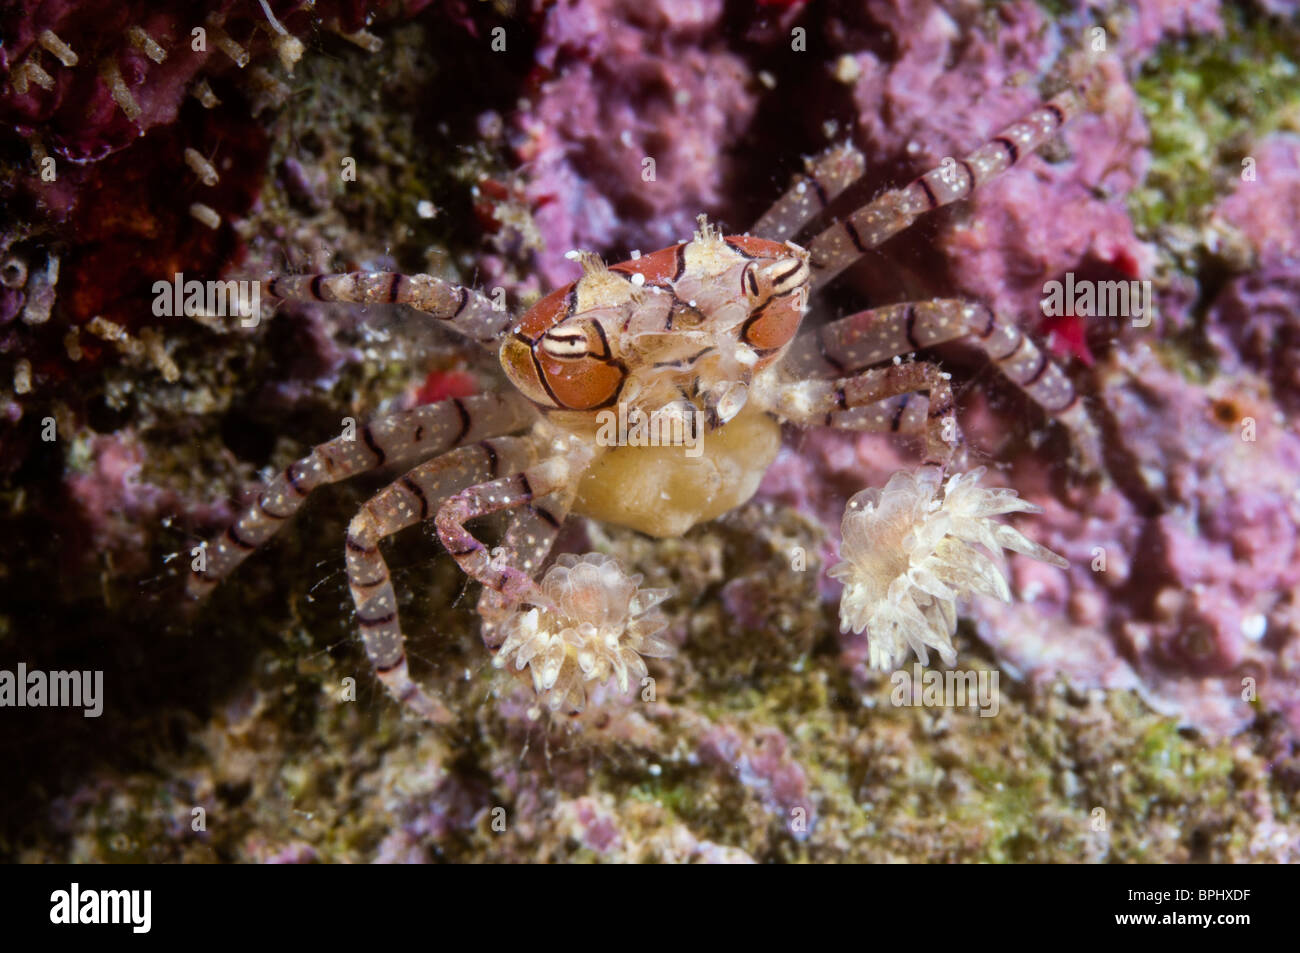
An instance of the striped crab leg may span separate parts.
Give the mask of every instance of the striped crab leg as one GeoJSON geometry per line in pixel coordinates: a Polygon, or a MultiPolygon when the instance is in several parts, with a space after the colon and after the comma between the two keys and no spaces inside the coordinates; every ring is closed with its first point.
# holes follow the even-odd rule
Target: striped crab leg
{"type": "Polygon", "coordinates": [[[444,453],[458,446],[524,428],[535,416],[530,406],[515,396],[491,394],[444,401],[389,415],[357,428],[356,434],[338,437],[320,445],[272,479],[251,506],[220,536],[204,546],[198,569],[192,568],[186,585],[191,598],[201,598],[255,550],[271,538],[301,506],[311,490],[387,464],[404,463],[444,453]]]}
{"type": "Polygon", "coordinates": [[[924,432],[928,421],[929,397],[917,392],[910,392],[861,406],[836,415],[831,424],[834,428],[859,432],[915,434],[924,432]]]}
{"type": "Polygon", "coordinates": [[[913,351],[959,339],[968,341],[981,349],[1003,374],[1041,407],[1069,428],[1086,468],[1094,471],[1101,468],[1100,438],[1096,428],[1087,415],[1071,380],[1034,341],[1013,323],[998,316],[984,304],[956,299],[935,299],[930,301],[898,304],[856,313],[817,329],[797,339],[786,359],[786,367],[798,375],[841,376],[913,351]]]}
{"type": "Polygon", "coordinates": [[[819,286],[826,283],[863,254],[909,226],[924,213],[967,197],[977,188],[1006,170],[1047,141],[1084,108],[1083,90],[1070,89],[1048,100],[1028,115],[1004,129],[982,146],[960,159],[948,159],[903,188],[887,191],[865,206],[822,231],[810,243],[815,283],[819,286]]]}
{"type": "Polygon", "coordinates": [[[565,513],[552,512],[542,500],[553,495],[567,501],[594,454],[589,450],[575,448],[571,452],[559,454],[511,475],[466,489],[447,500],[438,511],[435,522],[442,543],[467,575],[500,595],[505,605],[527,604],[546,605],[547,601],[532,578],[535,567],[527,570],[506,561],[492,559],[488,549],[465,526],[469,521],[492,513],[529,507],[537,517],[557,531],[565,513]]]}
{"type": "Polygon", "coordinates": [[[925,465],[946,468],[962,442],[954,414],[955,403],[949,378],[933,363],[918,361],[870,369],[834,380],[804,380],[761,384],[754,395],[764,409],[774,413],[784,420],[808,426],[851,427],[859,429],[869,421],[862,408],[923,390],[929,395],[926,419],[923,429],[925,440],[925,465]]]}
{"type": "Polygon", "coordinates": [[[830,147],[815,157],[805,159],[805,173],[795,176],[791,186],[750,229],[750,233],[758,237],[779,241],[788,240],[825,208],[852,183],[862,176],[865,170],[865,158],[850,141],[830,147]]]}
{"type": "Polygon", "coordinates": [[[430,517],[438,502],[467,486],[495,478],[500,470],[517,470],[533,460],[532,442],[526,438],[504,437],[480,441],[422,463],[373,496],[350,521],[346,541],[347,573],[363,645],[374,671],[396,701],[430,721],[448,723],[452,717],[447,707],[411,680],[392,580],[379,546],[381,540],[430,517]]]}
{"type": "MultiPolygon", "coordinates": [[[[493,557],[499,566],[498,554],[508,564],[532,577],[536,576],[550,551],[573,502],[574,492],[570,488],[512,510],[499,552],[494,552],[493,557]]],[[[498,632],[498,625],[512,613],[514,608],[500,592],[485,585],[479,599],[478,612],[482,620],[482,636],[485,644],[494,654],[504,639],[498,632]]]]}
{"type": "Polygon", "coordinates": [[[498,309],[489,298],[479,292],[426,274],[406,275],[388,272],[355,272],[342,274],[324,274],[276,277],[266,285],[268,296],[278,299],[369,304],[404,304],[434,317],[450,329],[487,346],[495,345],[500,335],[513,323],[512,315],[504,308],[498,309]]]}

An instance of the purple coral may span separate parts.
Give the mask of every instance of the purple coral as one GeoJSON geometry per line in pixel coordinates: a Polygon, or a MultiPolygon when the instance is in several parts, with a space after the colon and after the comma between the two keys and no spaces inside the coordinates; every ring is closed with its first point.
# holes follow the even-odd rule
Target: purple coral
{"type": "Polygon", "coordinates": [[[692,233],[696,215],[721,205],[732,161],[718,146],[738,139],[757,106],[744,61],[718,40],[725,6],[721,0],[645,4],[627,0],[567,0],[547,7],[537,52],[538,78],[530,107],[515,118],[520,135],[517,148],[530,182],[527,193],[547,250],[537,267],[550,288],[574,279],[578,268],[561,257],[568,249],[652,250],[669,245],[692,233]]]}
{"type": "Polygon", "coordinates": [[[816,816],[805,769],[791,755],[789,741],[778,728],[762,728],[750,737],[735,726],[727,723],[718,723],[704,730],[698,739],[700,760],[730,773],[745,787],[753,791],[768,810],[788,826],[795,840],[805,840],[815,824],[816,816]]]}
{"type": "Polygon", "coordinates": [[[1233,279],[1220,294],[1210,312],[1209,335],[1226,370],[1254,369],[1267,377],[1279,402],[1291,413],[1300,408],[1300,136],[1279,133],[1260,142],[1250,158],[1255,161],[1252,177],[1238,182],[1234,190],[1215,210],[1216,219],[1240,231],[1256,251],[1259,261],[1257,270],[1233,279]]]}
{"type": "MultiPolygon", "coordinates": [[[[1253,720],[1255,694],[1266,709],[1281,711],[1295,731],[1300,731],[1299,691],[1293,661],[1296,627],[1295,589],[1300,582],[1296,527],[1300,512],[1300,439],[1279,425],[1279,411],[1264,398],[1244,398],[1213,387],[1208,393],[1161,366],[1149,349],[1140,347],[1126,357],[1124,368],[1109,379],[1104,398],[1121,426],[1119,438],[1133,469],[1119,478],[1128,490],[1077,496],[1070,506],[1042,495],[1047,512],[1037,520],[1041,540],[1057,546],[1073,563],[1068,585],[1031,565],[1017,564],[1016,586],[1025,601],[1016,607],[980,606],[980,633],[1013,670],[1041,680],[1063,673],[1082,686],[1138,688],[1155,707],[1215,735],[1232,734],[1253,720]]],[[[1044,479],[1041,469],[1027,463],[1018,467],[1021,487],[1044,479]]]]}

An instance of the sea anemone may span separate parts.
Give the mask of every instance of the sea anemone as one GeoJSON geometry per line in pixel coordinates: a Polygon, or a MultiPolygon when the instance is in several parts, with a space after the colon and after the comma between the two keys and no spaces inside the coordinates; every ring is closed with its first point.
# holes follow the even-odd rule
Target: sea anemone
{"type": "Polygon", "coordinates": [[[627,692],[630,681],[643,679],[648,671],[642,657],[661,658],[671,654],[672,646],[657,636],[668,623],[657,606],[671,594],[671,589],[640,589],[641,575],[628,576],[614,558],[596,552],[581,556],[561,555],[539,584],[552,606],[519,608],[502,624],[506,637],[494,659],[494,666],[504,669],[509,663],[519,673],[529,666],[533,686],[542,702],[555,711],[566,705],[575,712],[585,709],[587,685],[615,678],[621,691],[627,692]]]}
{"type": "Polygon", "coordinates": [[[866,489],[850,499],[842,523],[841,561],[829,573],[845,585],[840,608],[841,631],[868,632],[871,667],[884,670],[902,665],[909,645],[923,664],[928,663],[927,646],[936,649],[947,666],[956,661],[951,638],[956,626],[956,599],[978,592],[1010,602],[1010,592],[998,560],[1005,548],[1066,569],[1065,559],[1032,541],[1011,526],[995,522],[992,517],[1013,512],[1041,512],[1041,508],[1019,498],[1014,490],[978,487],[984,468],[949,477],[938,499],[942,476],[934,467],[914,473],[896,472],[882,489],[866,489]]]}

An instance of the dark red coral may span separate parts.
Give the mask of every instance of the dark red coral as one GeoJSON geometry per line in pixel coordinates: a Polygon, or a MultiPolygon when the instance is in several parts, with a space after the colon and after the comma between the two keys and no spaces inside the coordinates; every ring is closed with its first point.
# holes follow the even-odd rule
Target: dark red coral
{"type": "MultiPolygon", "coordinates": [[[[181,274],[198,280],[217,278],[242,259],[243,247],[233,225],[256,202],[266,167],[268,140],[256,109],[269,75],[259,65],[273,60],[276,41],[287,33],[310,43],[322,30],[357,31],[377,17],[407,16],[427,5],[419,0],[403,3],[324,2],[311,5],[293,0],[207,4],[48,0],[7,5],[0,14],[0,68],[11,77],[0,92],[0,211],[10,224],[0,236],[0,249],[29,280],[7,274],[0,296],[0,354],[31,367],[31,400],[77,399],[65,385],[80,380],[92,385],[99,370],[117,357],[117,346],[85,333],[70,351],[64,337],[98,317],[133,334],[177,319],[153,315],[153,283],[181,274]],[[18,320],[34,294],[48,295],[47,321],[18,320]],[[192,149],[215,169],[217,180],[205,184],[185,156],[192,149]],[[58,286],[49,290],[29,281],[57,258],[58,286]],[[114,95],[114,72],[122,83],[114,95]]],[[[11,404],[5,414],[11,425],[21,414],[21,404],[11,404]]]]}

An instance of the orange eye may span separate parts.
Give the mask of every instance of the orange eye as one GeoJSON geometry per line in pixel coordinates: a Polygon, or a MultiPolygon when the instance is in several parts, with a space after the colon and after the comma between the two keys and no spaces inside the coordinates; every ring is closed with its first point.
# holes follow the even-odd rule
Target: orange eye
{"type": "Polygon", "coordinates": [[[798,330],[802,316],[802,310],[797,295],[772,300],[763,308],[748,319],[742,329],[741,340],[757,350],[766,352],[778,350],[790,342],[798,330]]]}
{"type": "Polygon", "coordinates": [[[549,393],[562,408],[574,410],[590,410],[613,404],[621,391],[626,371],[620,363],[603,361],[593,358],[560,361],[537,353],[537,365],[549,393]]]}

